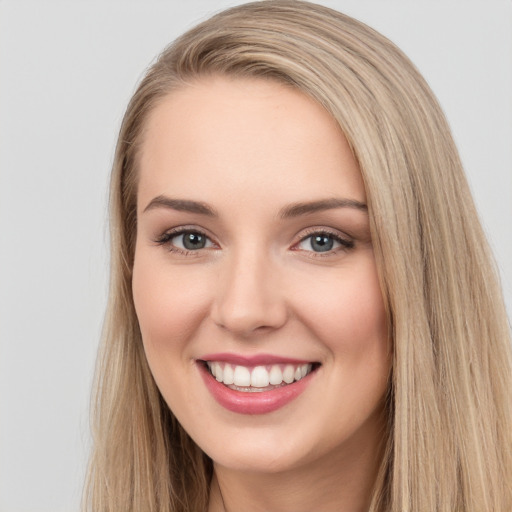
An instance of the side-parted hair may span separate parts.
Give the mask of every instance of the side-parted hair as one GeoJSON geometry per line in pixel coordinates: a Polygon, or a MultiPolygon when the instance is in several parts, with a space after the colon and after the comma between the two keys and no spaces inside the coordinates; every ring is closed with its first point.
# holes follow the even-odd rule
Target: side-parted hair
{"type": "Polygon", "coordinates": [[[360,22],[328,8],[295,0],[267,0],[231,8],[198,25],[171,44],[148,70],[128,106],[119,134],[111,180],[111,279],[109,303],[97,367],[92,426],[93,444],[83,509],[97,512],[201,512],[207,508],[212,462],[185,433],[161,397],[147,364],[133,302],[131,284],[136,232],[138,157],[147,117],[171,91],[217,75],[272,80],[298,89],[321,104],[340,125],[358,162],[365,183],[373,246],[393,344],[393,364],[387,399],[386,447],[372,498],[370,512],[503,512],[512,510],[512,392],[510,332],[495,265],[483,233],[447,122],[428,85],[404,54],[386,38],[360,22]]]}

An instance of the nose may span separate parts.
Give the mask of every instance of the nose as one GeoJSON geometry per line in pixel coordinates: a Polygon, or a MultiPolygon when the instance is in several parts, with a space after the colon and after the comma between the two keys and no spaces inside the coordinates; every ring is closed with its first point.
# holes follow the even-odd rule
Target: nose
{"type": "Polygon", "coordinates": [[[280,272],[267,256],[254,254],[248,255],[241,255],[224,260],[219,277],[219,284],[212,307],[211,314],[213,321],[221,328],[237,336],[246,338],[259,333],[270,332],[283,326],[287,319],[287,303],[284,291],[280,284],[280,272]]]}

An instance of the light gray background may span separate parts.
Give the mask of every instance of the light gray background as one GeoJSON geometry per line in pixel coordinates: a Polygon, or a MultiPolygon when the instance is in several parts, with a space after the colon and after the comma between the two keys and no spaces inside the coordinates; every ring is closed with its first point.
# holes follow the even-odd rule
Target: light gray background
{"type": "MultiPolygon", "coordinates": [[[[94,1],[0,1],[0,512],[46,512],[77,511],[88,445],[88,395],[106,295],[107,270],[106,187],[116,134],[126,104],[141,74],[156,54],[177,35],[212,12],[239,2],[220,0],[158,1],[154,0],[94,1]]],[[[413,60],[427,78],[447,113],[502,273],[509,311],[512,307],[512,1],[491,0],[420,0],[336,0],[320,2],[362,19],[395,41],[413,60]]]]}

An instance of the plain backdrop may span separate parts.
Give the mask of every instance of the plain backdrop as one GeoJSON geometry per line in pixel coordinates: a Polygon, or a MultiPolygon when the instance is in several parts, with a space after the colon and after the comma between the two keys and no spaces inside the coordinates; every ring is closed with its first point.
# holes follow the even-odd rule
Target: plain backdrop
{"type": "MultiPolygon", "coordinates": [[[[107,183],[117,131],[127,102],[145,68],[167,43],[198,21],[237,1],[215,0],[34,1],[0,0],[0,512],[77,512],[88,447],[88,397],[106,297],[108,265],[106,218],[107,183]]],[[[491,0],[402,0],[336,0],[320,2],[363,20],[392,39],[412,58],[436,92],[451,124],[486,229],[494,249],[503,280],[509,311],[512,311],[512,1],[491,0]]]]}

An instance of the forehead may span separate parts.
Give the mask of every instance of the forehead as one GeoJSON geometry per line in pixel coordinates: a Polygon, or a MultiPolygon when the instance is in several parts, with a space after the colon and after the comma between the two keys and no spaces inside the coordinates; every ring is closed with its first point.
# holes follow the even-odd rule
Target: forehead
{"type": "Polygon", "coordinates": [[[364,188],[359,170],[345,137],[336,122],[325,109],[300,91],[275,82],[261,79],[233,79],[217,77],[200,80],[170,93],[154,110],[148,118],[140,153],[139,197],[146,199],[163,193],[188,195],[208,202],[243,193],[260,194],[298,201],[307,200],[316,195],[327,197],[335,193],[349,195],[358,200],[365,200],[364,188]]]}

